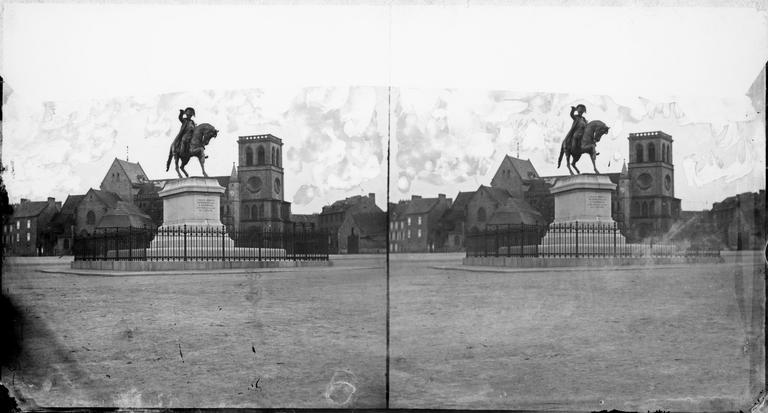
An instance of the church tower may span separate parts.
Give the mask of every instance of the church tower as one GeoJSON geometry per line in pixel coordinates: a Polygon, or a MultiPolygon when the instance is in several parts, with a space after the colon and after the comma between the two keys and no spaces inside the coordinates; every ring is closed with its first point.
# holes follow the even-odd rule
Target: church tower
{"type": "Polygon", "coordinates": [[[629,144],[630,162],[628,166],[630,196],[631,200],[629,225],[631,238],[639,239],[660,236],[667,232],[674,221],[679,217],[680,207],[680,200],[674,197],[673,138],[669,135],[660,131],[654,132],[631,133],[628,138],[629,144]]]}
{"type": "Polygon", "coordinates": [[[284,184],[283,180],[284,172],[282,164],[282,140],[270,134],[258,135],[240,136],[238,140],[238,161],[237,176],[239,184],[239,230],[244,231],[281,231],[285,229],[290,219],[290,203],[284,201],[284,184]]]}

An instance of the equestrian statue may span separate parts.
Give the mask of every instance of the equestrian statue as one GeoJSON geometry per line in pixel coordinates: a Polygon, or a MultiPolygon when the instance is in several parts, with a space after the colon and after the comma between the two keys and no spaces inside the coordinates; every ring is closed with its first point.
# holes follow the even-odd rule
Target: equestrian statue
{"type": "Polygon", "coordinates": [[[595,173],[599,173],[596,167],[595,162],[596,156],[600,154],[596,152],[596,145],[600,140],[602,136],[609,132],[609,127],[599,120],[588,122],[582,114],[586,113],[586,108],[582,103],[575,107],[571,107],[570,115],[573,120],[572,126],[562,143],[560,154],[558,160],[558,169],[561,165],[563,155],[566,155],[566,165],[571,175],[574,175],[571,165],[579,175],[581,173],[576,166],[576,163],[580,158],[582,154],[589,154],[592,162],[595,173]]]}
{"type": "Polygon", "coordinates": [[[212,138],[217,136],[218,130],[211,125],[206,123],[196,125],[193,119],[195,112],[193,108],[189,107],[180,111],[178,118],[182,124],[179,132],[170,147],[166,168],[168,172],[172,158],[175,163],[175,168],[179,178],[183,178],[181,174],[182,171],[186,177],[190,176],[184,168],[192,156],[198,159],[204,176],[208,177],[204,167],[206,156],[204,150],[212,138]],[[181,166],[179,166],[179,160],[181,160],[181,166]]]}

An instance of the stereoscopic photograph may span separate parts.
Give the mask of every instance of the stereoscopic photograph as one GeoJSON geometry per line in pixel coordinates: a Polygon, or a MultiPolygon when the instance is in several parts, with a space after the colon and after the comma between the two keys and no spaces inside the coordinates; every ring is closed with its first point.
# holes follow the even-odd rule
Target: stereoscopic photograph
{"type": "Polygon", "coordinates": [[[633,2],[438,2],[224,2],[17,2],[2,7],[2,357],[0,398],[9,411],[106,408],[438,409],[612,412],[762,411],[765,401],[766,114],[767,9],[747,2],[712,2],[703,6],[633,2]]]}

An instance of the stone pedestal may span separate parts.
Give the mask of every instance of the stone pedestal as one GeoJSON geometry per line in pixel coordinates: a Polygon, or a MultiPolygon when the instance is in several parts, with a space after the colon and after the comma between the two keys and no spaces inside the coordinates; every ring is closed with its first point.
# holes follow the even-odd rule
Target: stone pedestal
{"type": "Polygon", "coordinates": [[[225,189],[219,185],[216,179],[210,178],[192,177],[170,181],[166,185],[158,194],[163,201],[163,224],[161,228],[177,228],[182,226],[201,228],[221,228],[222,224],[220,218],[220,198],[225,189]]]}
{"type": "Polygon", "coordinates": [[[550,190],[554,196],[555,210],[554,223],[576,222],[603,223],[614,223],[611,213],[611,197],[616,185],[605,175],[582,174],[568,177],[560,178],[550,190]]]}
{"type": "Polygon", "coordinates": [[[540,251],[550,253],[595,255],[619,253],[624,249],[626,242],[611,214],[611,198],[616,185],[605,175],[587,174],[559,178],[550,190],[554,196],[555,216],[548,232],[542,239],[540,251]]]}
{"type": "Polygon", "coordinates": [[[158,194],[163,201],[163,225],[159,227],[147,253],[148,257],[186,257],[209,258],[223,256],[222,251],[234,249],[234,242],[227,233],[220,219],[220,198],[224,191],[215,178],[191,177],[167,182],[164,187],[158,194]]]}

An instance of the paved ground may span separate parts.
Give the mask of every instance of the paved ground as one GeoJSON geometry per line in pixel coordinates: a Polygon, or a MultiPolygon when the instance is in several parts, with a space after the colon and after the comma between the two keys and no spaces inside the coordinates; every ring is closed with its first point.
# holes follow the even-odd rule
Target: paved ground
{"type": "Polygon", "coordinates": [[[391,263],[391,407],[438,408],[582,410],[746,410],[764,384],[764,267],[761,260],[728,259],[728,264],[616,270],[577,269],[570,271],[483,272],[481,267],[472,271],[445,269],[459,264],[454,257],[436,258],[430,262],[394,254],[391,263]]]}
{"type": "Polygon", "coordinates": [[[215,274],[102,277],[41,273],[35,265],[6,266],[2,287],[25,321],[21,329],[23,352],[2,375],[4,381],[31,405],[52,406],[199,407],[383,407],[385,402],[385,274],[383,257],[368,257],[362,260],[346,261],[332,268],[289,269],[249,274],[215,274]]]}

